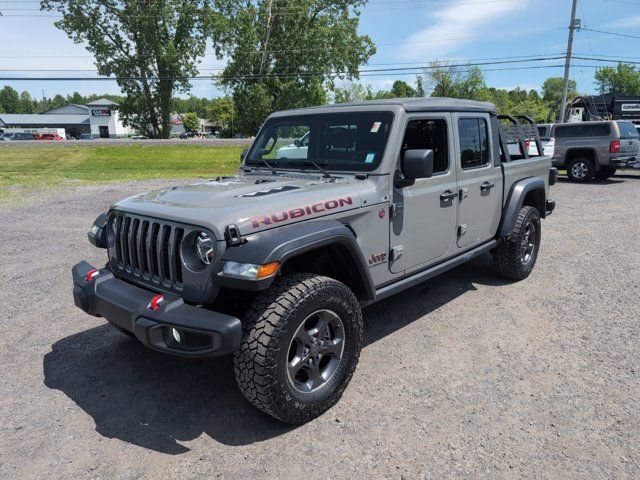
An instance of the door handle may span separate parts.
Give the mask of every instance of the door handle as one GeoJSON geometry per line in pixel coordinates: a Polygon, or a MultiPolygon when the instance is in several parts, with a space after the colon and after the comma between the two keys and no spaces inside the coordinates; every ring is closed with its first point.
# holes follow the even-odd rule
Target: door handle
{"type": "Polygon", "coordinates": [[[450,201],[457,197],[459,193],[448,190],[447,190],[440,195],[440,200],[444,202],[450,201]]]}
{"type": "Polygon", "coordinates": [[[481,184],[481,191],[490,191],[496,185],[493,183],[487,182],[483,182],[485,183],[481,184]]]}

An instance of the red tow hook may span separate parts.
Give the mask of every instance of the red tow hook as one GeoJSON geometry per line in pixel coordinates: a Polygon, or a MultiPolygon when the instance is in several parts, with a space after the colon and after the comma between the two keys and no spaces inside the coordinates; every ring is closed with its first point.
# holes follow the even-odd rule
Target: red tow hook
{"type": "Polygon", "coordinates": [[[159,294],[152,298],[148,306],[147,307],[148,309],[154,311],[158,310],[159,306],[159,304],[163,302],[164,300],[163,295],[159,294]]]}
{"type": "Polygon", "coordinates": [[[92,269],[88,271],[86,275],[86,281],[90,282],[92,280],[97,276],[99,275],[100,271],[96,269],[92,269]]]}

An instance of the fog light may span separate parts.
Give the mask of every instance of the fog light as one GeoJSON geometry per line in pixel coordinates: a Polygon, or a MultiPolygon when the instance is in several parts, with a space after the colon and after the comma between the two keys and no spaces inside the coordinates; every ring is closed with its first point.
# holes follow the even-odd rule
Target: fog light
{"type": "Polygon", "coordinates": [[[179,330],[175,328],[171,328],[171,333],[173,338],[177,343],[181,343],[182,342],[182,338],[181,334],[179,330]]]}

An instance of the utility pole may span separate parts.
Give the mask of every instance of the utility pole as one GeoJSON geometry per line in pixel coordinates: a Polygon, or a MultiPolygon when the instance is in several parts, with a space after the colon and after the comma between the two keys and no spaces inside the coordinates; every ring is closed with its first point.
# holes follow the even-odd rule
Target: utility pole
{"type": "Polygon", "coordinates": [[[558,123],[564,123],[565,119],[566,107],[570,76],[570,72],[574,35],[575,28],[579,28],[579,20],[576,22],[576,15],[578,0],[573,0],[571,18],[569,29],[569,34],[565,65],[563,91],[560,112],[558,123]]]}

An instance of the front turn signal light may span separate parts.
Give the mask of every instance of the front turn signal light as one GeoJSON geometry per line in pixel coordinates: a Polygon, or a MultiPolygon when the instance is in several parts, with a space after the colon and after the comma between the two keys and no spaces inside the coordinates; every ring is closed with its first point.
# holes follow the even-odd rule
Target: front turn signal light
{"type": "Polygon", "coordinates": [[[260,265],[260,266],[258,270],[257,278],[265,278],[270,276],[276,273],[280,265],[279,262],[273,262],[268,264],[260,265]]]}

